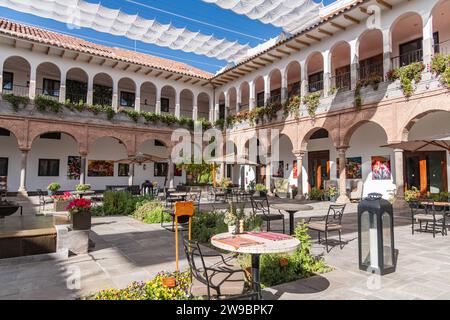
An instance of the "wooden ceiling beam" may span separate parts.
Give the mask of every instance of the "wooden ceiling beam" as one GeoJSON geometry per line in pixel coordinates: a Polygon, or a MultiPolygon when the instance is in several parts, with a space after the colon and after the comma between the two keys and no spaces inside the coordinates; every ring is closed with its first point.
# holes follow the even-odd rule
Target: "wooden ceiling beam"
{"type": "Polygon", "coordinates": [[[294,41],[298,43],[306,46],[309,47],[311,44],[305,41],[298,39],[294,39],[294,41]]]}
{"type": "Polygon", "coordinates": [[[356,24],[360,24],[360,20],[357,19],[347,14],[344,14],[343,16],[345,19],[350,21],[356,24]]]}
{"type": "Polygon", "coordinates": [[[334,27],[338,29],[340,29],[344,31],[346,30],[346,27],[343,26],[339,24],[334,22],[330,22],[330,24],[334,27]]]}
{"type": "Polygon", "coordinates": [[[318,42],[322,41],[321,40],[320,38],[313,36],[309,34],[305,34],[305,38],[306,37],[310,39],[314,40],[318,42]]]}
{"type": "Polygon", "coordinates": [[[136,73],[140,72],[143,68],[142,67],[138,67],[134,72],[136,73]]]}
{"type": "Polygon", "coordinates": [[[276,51],[287,56],[291,55],[289,54],[291,53],[287,51],[280,48],[277,48],[276,51]]]}
{"type": "Polygon", "coordinates": [[[385,7],[391,10],[392,10],[393,6],[385,1],[386,0],[376,0],[376,2],[385,7]]]}
{"type": "Polygon", "coordinates": [[[192,85],[194,85],[198,83],[199,82],[201,81],[198,79],[194,80],[191,84],[192,85]]]}
{"type": "Polygon", "coordinates": [[[193,78],[188,78],[188,79],[183,82],[186,83],[187,83],[191,81],[192,79],[193,78]]]}
{"type": "Polygon", "coordinates": [[[167,80],[170,79],[173,75],[174,74],[170,74],[164,78],[167,80]]]}
{"type": "Polygon", "coordinates": [[[270,53],[267,53],[269,56],[274,58],[280,60],[284,57],[280,56],[279,56],[269,52],[270,53]]]}
{"type": "Polygon", "coordinates": [[[180,76],[176,78],[175,77],[174,81],[178,81],[184,77],[182,76],[180,76]]]}
{"type": "Polygon", "coordinates": [[[239,75],[239,76],[243,76],[247,73],[236,71],[238,70],[232,70],[233,73],[239,75]]]}
{"type": "Polygon", "coordinates": [[[285,45],[285,46],[290,49],[294,50],[298,52],[301,51],[301,48],[288,44],[285,45]]]}
{"type": "Polygon", "coordinates": [[[156,79],[157,78],[163,74],[163,72],[161,71],[156,74],[155,75],[156,79]]]}
{"type": "MultiPolygon", "coordinates": [[[[274,60],[263,57],[259,57],[260,60],[270,63],[273,63],[274,61],[274,60]]],[[[266,64],[255,62],[257,61],[253,61],[253,63],[258,64],[256,65],[266,66],[266,64]]]]}
{"type": "Polygon", "coordinates": [[[331,36],[333,36],[333,33],[328,31],[321,28],[318,28],[318,32],[319,32],[326,35],[331,36]]]}
{"type": "Polygon", "coordinates": [[[153,72],[153,69],[149,69],[145,74],[147,76],[153,72]]]}

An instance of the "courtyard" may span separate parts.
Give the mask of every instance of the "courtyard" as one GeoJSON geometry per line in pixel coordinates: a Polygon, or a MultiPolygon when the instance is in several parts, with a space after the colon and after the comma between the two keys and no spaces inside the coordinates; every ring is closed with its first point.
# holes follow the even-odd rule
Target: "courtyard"
{"type": "MultiPolygon", "coordinates": [[[[67,258],[55,256],[42,261],[26,258],[14,258],[0,261],[0,300],[28,299],[76,299],[104,289],[127,287],[131,282],[149,280],[162,271],[173,271],[175,267],[175,250],[174,233],[161,228],[159,224],[146,224],[126,216],[93,218],[90,238],[95,242],[95,247],[88,253],[67,258]],[[79,272],[81,279],[79,288],[69,288],[70,278],[75,272],[79,272]]],[[[430,233],[411,233],[410,217],[408,212],[395,216],[395,248],[399,251],[396,272],[382,277],[373,276],[358,269],[357,245],[356,204],[348,204],[343,219],[343,249],[341,250],[335,237],[330,238],[331,250],[327,254],[323,244],[317,244],[317,234],[311,233],[313,240],[313,255],[323,255],[326,263],[334,269],[330,272],[263,289],[263,299],[339,299],[375,300],[384,299],[450,299],[450,285],[447,281],[450,275],[450,254],[448,250],[448,237],[437,235],[434,239],[430,233]]],[[[328,202],[312,203],[314,210],[310,213],[296,214],[296,223],[311,216],[327,214],[328,202]]],[[[183,255],[180,262],[180,268],[185,270],[189,267],[183,255]]],[[[34,206],[28,203],[25,210],[29,215],[34,206]]]]}

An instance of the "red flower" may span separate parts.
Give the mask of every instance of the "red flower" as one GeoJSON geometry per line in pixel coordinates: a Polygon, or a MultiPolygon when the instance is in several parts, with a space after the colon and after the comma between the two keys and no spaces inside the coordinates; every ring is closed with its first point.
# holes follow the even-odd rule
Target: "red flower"
{"type": "Polygon", "coordinates": [[[70,203],[66,209],[69,211],[81,211],[86,210],[91,208],[91,201],[83,198],[79,199],[76,199],[71,202],[70,203]]]}

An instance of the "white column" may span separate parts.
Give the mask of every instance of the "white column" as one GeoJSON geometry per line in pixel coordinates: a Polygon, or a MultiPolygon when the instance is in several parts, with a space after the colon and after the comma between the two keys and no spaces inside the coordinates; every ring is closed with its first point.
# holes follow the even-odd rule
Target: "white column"
{"type": "Polygon", "coordinates": [[[36,95],[36,75],[37,69],[35,65],[33,64],[30,69],[30,75],[29,94],[29,98],[33,101],[36,95]]]}
{"type": "Polygon", "coordinates": [[[168,164],[168,187],[170,188],[174,188],[174,167],[173,163],[171,159],[169,159],[168,164]]]}
{"type": "Polygon", "coordinates": [[[209,122],[212,123],[214,122],[214,103],[213,99],[210,99],[209,114],[209,122]]]}
{"type": "Polygon", "coordinates": [[[141,89],[141,85],[139,82],[137,85],[136,83],[135,98],[135,111],[141,112],[141,92],[140,87],[141,89]]]}
{"type": "Polygon", "coordinates": [[[386,78],[386,74],[393,68],[392,63],[391,56],[392,58],[392,44],[390,32],[390,28],[382,31],[383,35],[383,73],[386,78]]]}
{"type": "Polygon", "coordinates": [[[218,101],[215,105],[214,110],[214,120],[212,121],[217,121],[219,119],[220,113],[220,106],[218,101]]]}
{"type": "Polygon", "coordinates": [[[86,182],[86,154],[81,154],[80,172],[80,184],[85,184],[86,182]]]}
{"type": "Polygon", "coordinates": [[[394,149],[395,172],[396,198],[404,199],[404,181],[403,154],[403,150],[401,149],[394,149]]]}
{"type": "Polygon", "coordinates": [[[112,104],[112,108],[117,111],[118,110],[119,102],[119,95],[118,80],[112,80],[114,81],[113,86],[113,91],[112,104]]]}
{"type": "Polygon", "coordinates": [[[267,104],[270,100],[271,95],[270,88],[270,75],[266,75],[263,77],[264,81],[264,104],[267,104]]]}
{"type": "Polygon", "coordinates": [[[18,192],[23,195],[27,195],[26,180],[27,172],[26,174],[27,168],[27,162],[28,150],[24,149],[26,150],[21,150],[21,154],[20,171],[20,181],[19,188],[18,192]]]}
{"type": "Polygon", "coordinates": [[[155,113],[157,114],[161,114],[161,93],[159,88],[156,88],[156,98],[155,113]]]}
{"type": "Polygon", "coordinates": [[[180,98],[179,93],[176,93],[175,98],[175,117],[180,118],[181,111],[180,108],[180,98]]]}
{"type": "Polygon", "coordinates": [[[94,77],[90,75],[88,77],[87,89],[87,93],[86,104],[89,105],[93,105],[94,91],[94,77]]]}
{"type": "Polygon", "coordinates": [[[61,103],[65,103],[66,99],[66,83],[67,71],[63,70],[61,70],[60,84],[59,95],[59,102],[61,103]]]}
{"type": "Polygon", "coordinates": [[[357,39],[350,41],[350,51],[351,63],[350,67],[351,79],[351,89],[355,89],[359,78],[358,69],[359,71],[359,51],[357,45],[357,39]]]}
{"type": "Polygon", "coordinates": [[[296,197],[297,200],[303,200],[305,199],[303,189],[303,158],[306,152],[304,151],[297,151],[293,153],[296,155],[297,165],[297,181],[298,193],[296,197]]]}
{"type": "Polygon", "coordinates": [[[300,62],[301,66],[301,76],[300,80],[301,82],[300,95],[303,97],[307,95],[309,90],[308,89],[308,82],[306,65],[306,61],[304,60],[300,62]]]}
{"type": "Polygon", "coordinates": [[[338,150],[339,166],[339,196],[337,200],[338,203],[349,203],[350,201],[347,195],[346,190],[346,151],[348,147],[341,147],[336,150],[338,150]]]}
{"type": "Polygon", "coordinates": [[[328,96],[330,88],[331,88],[331,73],[332,75],[331,57],[330,50],[327,50],[322,53],[323,55],[324,68],[323,77],[323,95],[324,97],[328,96]]]}
{"type": "Polygon", "coordinates": [[[434,47],[433,26],[433,18],[432,14],[427,14],[423,19],[424,23],[423,32],[423,61],[425,65],[425,66],[430,65],[432,61],[432,57],[434,53],[434,47]]]}
{"type": "Polygon", "coordinates": [[[194,104],[192,112],[192,118],[195,122],[198,118],[198,106],[195,104],[194,104]]]}
{"type": "Polygon", "coordinates": [[[131,186],[134,184],[134,172],[135,166],[134,164],[130,164],[129,170],[128,185],[131,186]]]}
{"type": "Polygon", "coordinates": [[[255,85],[254,81],[250,81],[249,84],[249,110],[252,110],[255,106],[255,85]]]}
{"type": "Polygon", "coordinates": [[[288,75],[287,68],[285,68],[279,71],[281,71],[281,103],[284,103],[288,98],[288,75]]]}

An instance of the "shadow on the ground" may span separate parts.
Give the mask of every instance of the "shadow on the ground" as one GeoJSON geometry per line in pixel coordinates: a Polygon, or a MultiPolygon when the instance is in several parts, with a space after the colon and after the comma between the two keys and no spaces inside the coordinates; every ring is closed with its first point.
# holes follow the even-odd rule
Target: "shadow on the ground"
{"type": "Polygon", "coordinates": [[[315,294],[326,290],[330,287],[330,282],[324,277],[320,275],[316,275],[311,277],[287,283],[282,284],[263,291],[263,298],[269,300],[277,300],[285,294],[288,295],[284,298],[289,298],[289,294],[315,294]]]}

